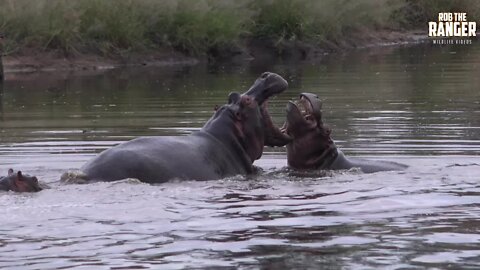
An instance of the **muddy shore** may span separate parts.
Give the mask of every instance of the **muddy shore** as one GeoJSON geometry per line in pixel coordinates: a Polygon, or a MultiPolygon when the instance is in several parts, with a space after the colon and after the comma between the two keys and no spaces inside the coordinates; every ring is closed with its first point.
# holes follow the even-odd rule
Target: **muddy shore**
{"type": "Polygon", "coordinates": [[[325,54],[346,51],[354,49],[382,46],[390,46],[421,42],[426,40],[428,35],[423,31],[410,31],[406,32],[386,31],[380,31],[373,33],[363,33],[345,38],[338,42],[324,42],[316,44],[312,44],[299,41],[289,41],[275,42],[271,40],[261,40],[261,39],[245,41],[242,47],[224,52],[218,52],[213,57],[204,55],[196,56],[189,56],[173,49],[152,50],[139,53],[131,53],[123,55],[105,56],[94,54],[78,54],[66,56],[60,52],[52,51],[42,51],[34,49],[15,54],[3,56],[3,64],[6,77],[8,78],[8,73],[48,71],[102,70],[130,66],[159,66],[182,65],[192,65],[213,60],[232,61],[247,61],[256,59],[280,57],[298,60],[313,60],[321,57],[325,54]]]}

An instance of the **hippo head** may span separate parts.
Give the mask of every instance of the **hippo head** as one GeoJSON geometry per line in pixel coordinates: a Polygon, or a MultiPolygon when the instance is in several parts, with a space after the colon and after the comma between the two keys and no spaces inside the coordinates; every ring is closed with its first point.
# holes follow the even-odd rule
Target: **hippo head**
{"type": "Polygon", "coordinates": [[[268,111],[268,99],[272,96],[276,95],[284,91],[288,87],[288,83],[279,75],[271,72],[265,72],[259,77],[244,95],[255,98],[254,99],[260,107],[260,111],[264,134],[264,145],[271,146],[283,146],[290,142],[291,138],[288,134],[281,132],[279,128],[275,126],[271,117],[268,111]]]}
{"type": "Polygon", "coordinates": [[[8,176],[3,179],[2,180],[2,181],[6,181],[9,185],[9,189],[16,192],[37,192],[42,190],[42,189],[39,185],[38,179],[34,176],[29,176],[31,175],[24,174],[20,171],[19,170],[16,174],[12,169],[8,169],[8,176]]]}
{"type": "Polygon", "coordinates": [[[289,85],[281,76],[274,73],[265,72],[257,79],[247,92],[240,94],[235,92],[229,94],[228,103],[217,109],[214,115],[205,125],[203,129],[221,140],[226,141],[231,145],[237,144],[236,148],[241,147],[248,157],[251,163],[262,156],[264,145],[275,146],[282,146],[287,144],[291,140],[287,134],[280,132],[280,129],[273,124],[267,109],[267,100],[272,96],[283,92],[289,85]]]}
{"type": "Polygon", "coordinates": [[[297,101],[288,103],[287,108],[287,121],[284,127],[286,133],[294,139],[287,146],[287,156],[289,166],[298,169],[316,169],[328,166],[328,162],[333,161],[337,154],[335,145],[330,136],[331,130],[325,126],[322,120],[322,111],[321,113],[322,104],[317,95],[309,93],[302,93],[297,101]]]}

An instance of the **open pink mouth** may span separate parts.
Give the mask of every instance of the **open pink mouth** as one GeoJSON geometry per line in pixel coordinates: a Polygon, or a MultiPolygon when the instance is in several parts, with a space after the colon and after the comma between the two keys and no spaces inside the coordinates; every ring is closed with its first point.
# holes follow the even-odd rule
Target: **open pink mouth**
{"type": "MultiPolygon", "coordinates": [[[[310,100],[304,96],[300,94],[300,98],[295,101],[289,101],[289,103],[287,106],[287,118],[288,120],[288,114],[293,114],[297,113],[302,117],[305,122],[308,121],[313,120],[311,119],[315,117],[314,114],[314,109],[312,104],[310,100]]],[[[284,125],[281,129],[282,132],[291,135],[289,131],[289,121],[287,120],[284,125]]],[[[301,122],[300,118],[297,117],[295,121],[296,122],[301,122]]]]}

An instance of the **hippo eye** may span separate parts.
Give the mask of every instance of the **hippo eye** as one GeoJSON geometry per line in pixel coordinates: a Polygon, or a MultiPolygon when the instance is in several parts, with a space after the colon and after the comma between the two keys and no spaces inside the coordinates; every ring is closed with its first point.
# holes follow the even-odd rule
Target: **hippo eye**
{"type": "Polygon", "coordinates": [[[309,121],[313,121],[313,119],[312,115],[309,114],[304,116],[305,120],[309,121]]]}

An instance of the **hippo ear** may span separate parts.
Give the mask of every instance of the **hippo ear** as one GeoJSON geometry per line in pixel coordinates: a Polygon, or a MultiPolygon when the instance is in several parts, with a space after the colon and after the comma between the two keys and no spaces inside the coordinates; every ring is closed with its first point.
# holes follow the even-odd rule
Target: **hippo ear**
{"type": "Polygon", "coordinates": [[[14,172],[12,168],[11,167],[8,171],[8,175],[12,175],[14,172]]]}
{"type": "Polygon", "coordinates": [[[18,170],[17,175],[18,180],[23,180],[22,172],[20,170],[19,172],[18,170]]]}
{"type": "Polygon", "coordinates": [[[240,94],[236,92],[233,92],[229,94],[228,99],[228,104],[236,103],[241,99],[241,95],[240,94]]]}

